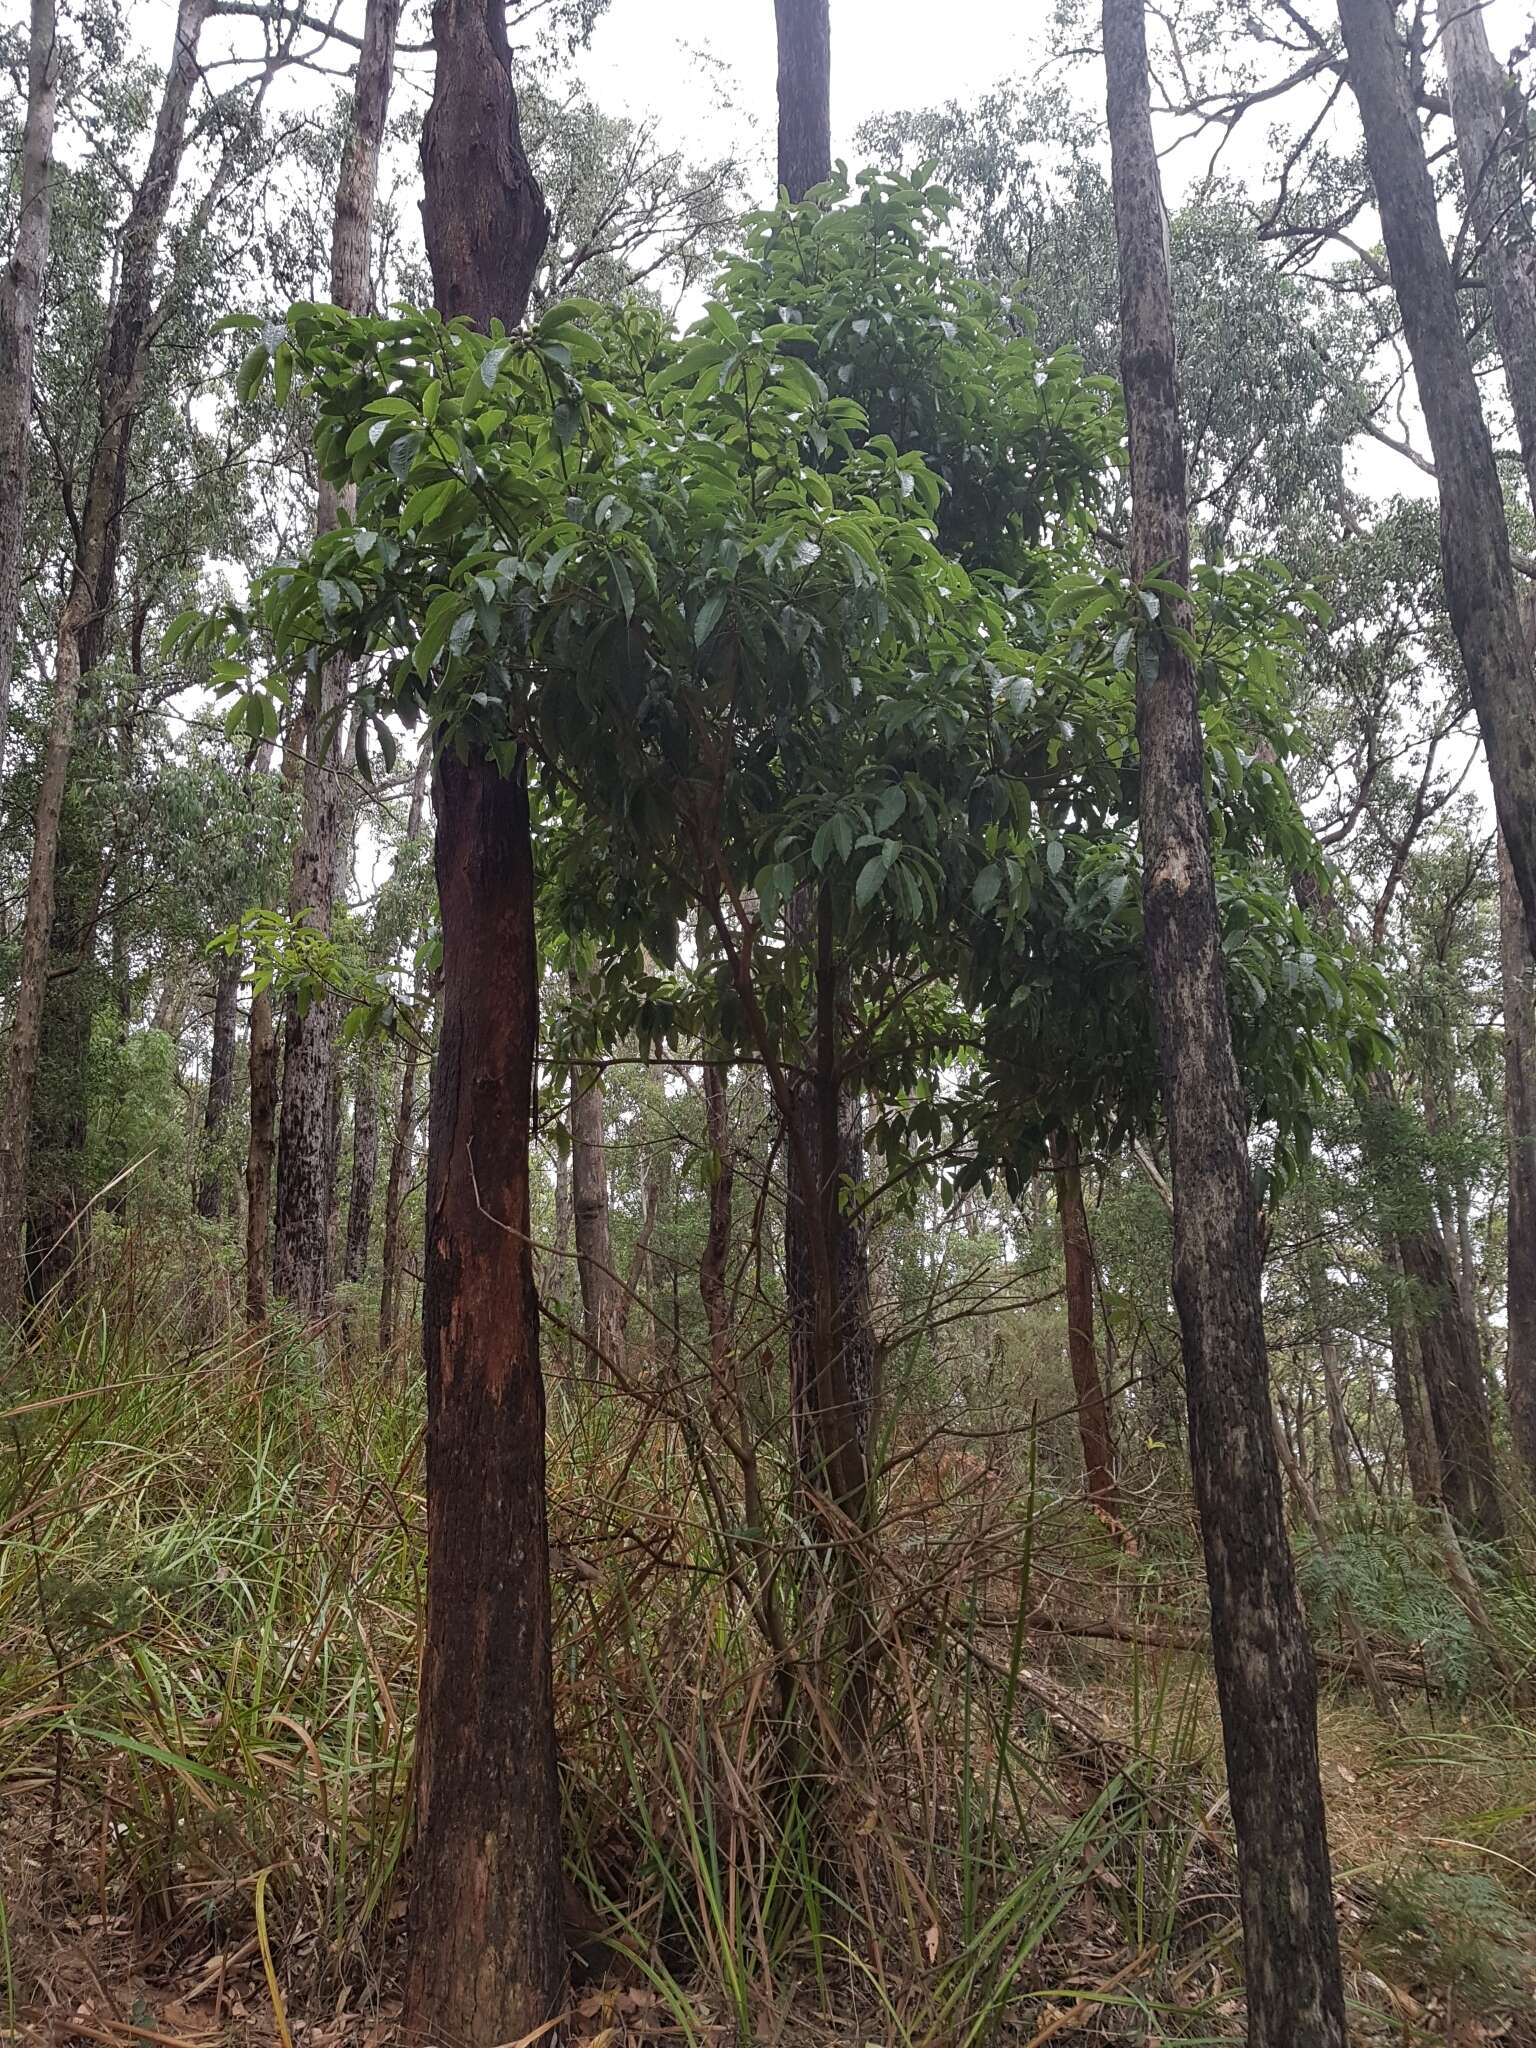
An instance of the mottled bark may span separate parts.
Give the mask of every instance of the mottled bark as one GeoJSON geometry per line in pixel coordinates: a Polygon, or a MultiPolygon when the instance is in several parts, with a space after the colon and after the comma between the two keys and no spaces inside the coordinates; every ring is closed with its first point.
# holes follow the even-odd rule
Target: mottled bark
{"type": "Polygon", "coordinates": [[[365,1048],[356,1075],[353,1108],[353,1142],[343,1274],[347,1281],[359,1282],[366,1276],[371,1238],[373,1197],[378,1159],[379,1124],[377,1079],[369,1049],[365,1048]]]}
{"type": "MultiPolygon", "coordinates": [[[[338,1022],[336,1002],[322,999],[302,1014],[293,1000],[285,1008],[273,1283],[276,1292],[307,1317],[322,1314],[328,1293],[328,1255],[334,1213],[335,1153],[331,1107],[336,1085],[338,1022]]],[[[351,124],[341,163],[333,218],[330,286],[333,303],[355,313],[367,312],[371,301],[370,248],[379,156],[387,117],[400,0],[368,0],[355,79],[351,124]]],[[[290,914],[321,931],[329,929],[353,812],[342,776],[342,719],[351,665],[338,655],[323,664],[302,717],[303,811],[290,884],[290,914]]],[[[316,534],[334,528],[346,500],[322,482],[317,503],[316,534]]]]}
{"type": "Polygon", "coordinates": [[[263,990],[252,996],[249,1033],[249,1069],[250,1115],[245,1177],[247,1203],[246,1226],[246,1314],[252,1324],[264,1321],[269,1309],[271,1239],[271,1194],[275,1145],[278,1084],[278,1043],[271,997],[263,990]]]}
{"type": "Polygon", "coordinates": [[[197,1212],[207,1220],[216,1220],[223,1211],[225,1193],[218,1158],[224,1128],[233,1099],[241,966],[237,957],[222,967],[215,982],[209,1077],[203,1125],[204,1160],[196,1194],[197,1212]]]}
{"type": "MultiPolygon", "coordinates": [[[[1174,1291],[1182,1334],[1193,1470],[1211,1604],[1213,1654],[1237,1847],[1250,2043],[1261,2048],[1343,2048],[1344,2002],[1316,1737],[1316,1677],[1291,1560],[1272,1420],[1260,1281],[1261,1259],[1246,1140],[1247,1119],[1232,1049],[1203,786],[1203,748],[1194,665],[1171,630],[1189,630],[1189,605],[1165,599],[1154,642],[1156,665],[1139,664],[1137,693],[1146,946],[1170,1145],[1174,1201],[1174,1291]]],[[[1130,443],[1132,575],[1189,583],[1188,513],[1166,224],[1152,128],[1143,0],[1104,0],[1103,21],[1120,289],[1121,359],[1130,443]]]]}
{"type": "Polygon", "coordinates": [[[830,37],[829,0],[775,0],[778,59],[778,173],[780,185],[796,201],[831,176],[830,103],[830,37]]]}
{"type": "MultiPolygon", "coordinates": [[[[561,1919],[560,1806],[555,1744],[545,1488],[545,1417],[530,1217],[530,1146],[539,995],[526,756],[503,778],[490,758],[472,748],[461,762],[450,747],[438,760],[436,868],[442,921],[441,1024],[430,1110],[423,1334],[427,1395],[427,1589],[417,1746],[416,1824],[405,2020],[418,2035],[486,2048],[531,2034],[557,2048],[568,1977],[561,1919]]],[[[541,191],[521,147],[503,11],[498,0],[433,0],[436,82],[422,140],[425,236],[439,310],[482,326],[520,319],[549,230],[541,191]]]]}
{"type": "Polygon", "coordinates": [[[29,476],[33,373],[39,307],[51,236],[52,169],[61,53],[56,31],[56,0],[32,0],[28,49],[28,96],[24,129],[17,229],[11,259],[0,274],[0,771],[3,775],[8,740],[15,644],[20,610],[23,539],[29,476]]]}
{"type": "Polygon", "coordinates": [[[22,1273],[22,1233],[30,1171],[30,1134],[54,916],[59,839],[83,678],[97,655],[113,595],[119,523],[126,498],[130,442],[140,397],[152,319],[155,262],[184,147],[187,111],[198,72],[197,43],[212,0],[180,0],[173,49],[147,162],[120,237],[116,290],[110,307],[98,374],[99,418],[80,514],[70,584],[58,621],[51,703],[37,803],[4,1098],[0,1108],[0,1320],[14,1317],[19,1308],[22,1273]]]}
{"type": "Polygon", "coordinates": [[[1500,480],[1459,307],[1391,0],[1338,0],[1351,86],[1358,103],[1384,240],[1438,477],[1442,568],[1449,614],[1483,739],[1498,817],[1508,845],[1531,946],[1536,950],[1536,718],[1532,717],[1533,666],[1520,615],[1500,480]]]}
{"type": "Polygon", "coordinates": [[[1083,1195],[1079,1146],[1075,1134],[1065,1132],[1051,1143],[1066,1283],[1068,1355],[1074,1388],[1080,1442],[1089,1497],[1096,1504],[1112,1511],[1117,1500],[1109,1409],[1099,1369],[1094,1331],[1094,1259],[1083,1195]]]}

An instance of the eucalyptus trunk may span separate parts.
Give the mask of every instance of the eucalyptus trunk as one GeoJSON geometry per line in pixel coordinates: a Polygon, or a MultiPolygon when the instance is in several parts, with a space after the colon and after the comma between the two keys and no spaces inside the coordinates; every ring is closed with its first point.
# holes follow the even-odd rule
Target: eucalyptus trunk
{"type": "Polygon", "coordinates": [[[164,223],[179,174],[191,93],[200,75],[196,46],[213,0],[180,0],[173,48],[147,161],[120,237],[116,283],[98,367],[99,416],[76,533],[69,588],[58,619],[50,709],[37,801],[4,1099],[0,1109],[0,1321],[14,1318],[20,1310],[23,1269],[22,1239],[30,1179],[32,1119],[53,933],[58,852],[83,679],[99,649],[113,596],[120,521],[127,496],[130,446],[141,396],[154,310],[155,265],[164,223]]]}
{"type": "Polygon", "coordinates": [[[269,1312],[271,1244],[271,1199],[276,1133],[279,1049],[273,1008],[269,994],[261,990],[252,997],[249,1032],[249,1131],[245,1172],[246,1200],[246,1315],[251,1324],[264,1322],[269,1312]]]}
{"type": "Polygon", "coordinates": [[[343,1270],[345,1280],[358,1283],[366,1277],[371,1239],[373,1195],[378,1163],[379,1127],[377,1077],[366,1049],[358,1065],[353,1104],[353,1143],[343,1270]]]}
{"type": "Polygon", "coordinates": [[[1053,1142],[1056,1192],[1065,1271],[1069,1362],[1073,1381],[1079,1434],[1089,1498],[1096,1505],[1112,1512],[1116,1505],[1114,1457],[1109,1408],[1100,1374],[1094,1334],[1094,1261],[1082,1185],[1080,1150],[1076,1134],[1066,1133],[1053,1142]]]}
{"type": "Polygon", "coordinates": [[[1439,480],[1441,562],[1448,609],[1484,743],[1498,818],[1507,843],[1523,911],[1528,943],[1536,950],[1536,717],[1532,716],[1533,663],[1520,612],[1502,490],[1445,243],[1392,0],[1338,0],[1351,88],[1358,103],[1382,232],[1439,480]]]}
{"type": "MultiPolygon", "coordinates": [[[[1261,1293],[1261,1254],[1247,1148],[1247,1117],[1233,1054],[1205,803],[1197,676],[1180,637],[1192,624],[1187,600],[1165,601],[1137,678],[1145,935],[1172,1163],[1175,1297],[1182,1334],[1193,1471],[1210,1596],[1213,1654],[1236,1838],[1250,2041],[1254,2048],[1343,2048],[1344,2000],[1317,1748],[1315,1671],[1290,1554],[1272,1419],[1261,1293]]],[[[1189,584],[1188,509],[1166,223],[1151,119],[1144,0],[1104,0],[1103,25],[1119,272],[1122,364],[1130,447],[1132,576],[1189,584]]]]}
{"type": "Polygon", "coordinates": [[[219,971],[215,984],[209,1078],[203,1125],[204,1161],[198,1184],[196,1202],[199,1215],[214,1221],[222,1214],[225,1193],[218,1154],[234,1093],[236,1044],[241,976],[241,962],[235,957],[219,971]]]}
{"type": "MultiPolygon", "coordinates": [[[[332,1106],[336,1086],[337,1004],[325,998],[302,1012],[292,1000],[285,1009],[273,1280],[276,1292],[306,1316],[316,1317],[325,1310],[335,1179],[332,1106]]],[[[368,0],[356,71],[351,124],[340,168],[333,219],[330,286],[334,304],[364,314],[371,304],[370,249],[379,160],[387,119],[400,0],[368,0]]],[[[323,664],[302,717],[303,808],[290,885],[290,914],[322,932],[329,929],[353,810],[342,775],[342,725],[351,664],[337,655],[323,664]]],[[[347,506],[331,484],[321,483],[317,505],[316,534],[329,532],[347,506]]]]}
{"type": "Polygon", "coordinates": [[[33,376],[39,308],[50,243],[53,154],[61,66],[55,0],[32,0],[27,65],[27,107],[23,136],[18,220],[12,255],[0,276],[0,772],[3,776],[9,729],[15,645],[20,611],[23,540],[29,477],[33,376]]]}
{"type": "MultiPolygon", "coordinates": [[[[481,2048],[527,2036],[557,2044],[566,2000],[559,1792],[555,1741],[545,1476],[545,1416],[530,1211],[530,1147],[539,1002],[527,755],[520,746],[505,777],[484,751],[442,749],[435,782],[437,876],[442,919],[441,1024],[430,1110],[423,1336],[426,1383],[427,1586],[416,1769],[416,1823],[405,2019],[415,2033],[481,2048]]],[[[501,0],[433,0],[436,85],[422,134],[425,238],[438,310],[483,328],[520,322],[549,231],[542,193],[523,149],[501,0]]]]}

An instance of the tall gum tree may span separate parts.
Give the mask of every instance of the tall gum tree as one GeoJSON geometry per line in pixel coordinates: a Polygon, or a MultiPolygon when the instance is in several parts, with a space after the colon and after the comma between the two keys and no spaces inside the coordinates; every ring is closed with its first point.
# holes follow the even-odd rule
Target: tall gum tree
{"type": "MultiPolygon", "coordinates": [[[[303,1011],[291,1000],[283,1019],[273,1284],[276,1292],[310,1317],[322,1312],[327,1294],[327,1247],[334,1188],[331,1104],[337,1052],[335,1004],[321,1000],[303,1011]]],[[[333,302],[354,313],[367,312],[371,300],[370,253],[379,159],[387,118],[401,0],[369,0],[356,67],[351,124],[342,156],[333,219],[330,286],[333,302]]],[[[290,900],[291,913],[321,930],[328,929],[340,880],[343,845],[353,816],[341,775],[342,716],[349,674],[347,659],[335,655],[323,664],[302,718],[302,824],[294,855],[290,900]]],[[[316,532],[329,532],[345,508],[333,485],[322,481],[317,501],[316,532]]]]}
{"type": "MultiPolygon", "coordinates": [[[[1522,119],[1529,113],[1510,76],[1493,55],[1481,10],[1456,0],[1440,0],[1441,39],[1467,214],[1475,234],[1478,268],[1486,289],[1532,507],[1536,510],[1536,230],[1521,178],[1522,119]]],[[[1529,1484],[1536,1484],[1536,974],[1524,934],[1519,886],[1508,846],[1501,833],[1498,856],[1508,1178],[1505,1383],[1513,1440],[1529,1484]]],[[[1536,620],[1528,602],[1524,619],[1528,645],[1536,645],[1536,620]]]]}
{"type": "Polygon", "coordinates": [[[1523,909],[1528,942],[1536,952],[1536,710],[1533,706],[1533,665],[1515,583],[1503,494],[1472,360],[1460,319],[1454,276],[1439,224],[1434,186],[1416,117],[1404,51],[1389,0],[1339,0],[1339,16],[1392,278],[1434,458],[1439,488],[1441,560],[1448,610],[1481,731],[1497,810],[1523,909]]]}
{"type": "Polygon", "coordinates": [[[213,0],[179,0],[171,55],[145,169],[134,193],[119,244],[118,269],[99,366],[99,416],[79,518],[67,595],[58,617],[50,709],[34,818],[34,832],[3,1104],[0,1108],[0,1321],[14,1317],[20,1309],[23,1273],[23,1227],[28,1195],[33,1101],[37,1078],[55,906],[59,845],[83,679],[98,658],[114,590],[120,519],[127,494],[130,448],[154,327],[157,256],[185,150],[190,102],[199,76],[198,43],[213,0]]]}
{"type": "Polygon", "coordinates": [[[8,738],[14,654],[20,606],[23,528],[28,486],[33,373],[39,308],[50,243],[53,151],[61,66],[55,0],[32,0],[28,46],[28,97],[22,145],[21,189],[16,235],[10,260],[0,274],[0,772],[4,766],[8,738]]]}
{"type": "MultiPolygon", "coordinates": [[[[477,747],[456,752],[450,737],[438,755],[434,791],[442,947],[440,1030],[429,1121],[423,1339],[427,1394],[427,1609],[421,1685],[407,2021],[420,2035],[484,2048],[532,2035],[555,2044],[566,1984],[545,1485],[545,1414],[530,1217],[530,1143],[538,1020],[534,874],[526,749],[515,739],[507,772],[477,747]]],[[[434,0],[436,79],[422,138],[425,237],[438,311],[482,329],[521,321],[549,230],[543,196],[523,149],[501,0],[434,0]]]]}
{"type": "MultiPolygon", "coordinates": [[[[1214,1660],[1237,1846],[1246,1967],[1248,2039],[1253,2048],[1343,2048],[1344,2002],[1316,1737],[1316,1681],[1289,1549],[1273,1428],[1260,1285],[1260,1251],[1246,1142],[1246,1120],[1233,1053],[1203,786],[1197,681],[1187,642],[1188,601],[1165,595],[1138,664],[1138,727],[1147,962],[1155,1010],[1174,1183],[1174,1292],[1181,1326],[1193,1469],[1210,1597],[1214,1660]]],[[[1143,0],[1104,0],[1103,21],[1120,291],[1122,368],[1130,446],[1132,575],[1185,588],[1190,578],[1186,481],[1164,207],[1152,127],[1143,0]]]]}

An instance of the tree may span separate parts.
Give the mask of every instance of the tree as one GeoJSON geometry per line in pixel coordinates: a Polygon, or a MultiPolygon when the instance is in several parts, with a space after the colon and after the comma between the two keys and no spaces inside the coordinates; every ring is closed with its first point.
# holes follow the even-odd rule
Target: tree
{"type": "Polygon", "coordinates": [[[17,993],[8,1051],[8,1087],[0,1118],[0,1319],[16,1316],[21,1298],[23,1220],[27,1209],[34,1086],[38,1072],[49,950],[54,928],[56,870],[82,679],[95,666],[115,585],[118,526],[127,486],[130,445],[153,325],[156,256],[184,151],[189,103],[198,74],[197,43],[212,0],[180,0],[172,52],[148,160],[123,229],[116,288],[100,359],[99,413],[67,596],[58,619],[50,720],[37,802],[17,993]]]}
{"type": "Polygon", "coordinates": [[[28,100],[23,138],[20,204],[14,249],[0,280],[0,771],[3,775],[9,730],[14,655],[21,596],[22,544],[28,490],[33,373],[40,300],[49,251],[53,173],[52,159],[62,55],[56,17],[56,0],[33,0],[28,45],[28,100]]]}
{"type": "MultiPolygon", "coordinates": [[[[417,1804],[407,2019],[422,2030],[482,2048],[546,2028],[562,2009],[566,1981],[545,1488],[545,1413],[530,1222],[529,1157],[538,1020],[534,871],[525,744],[511,725],[490,745],[455,738],[439,753],[435,777],[436,867],[442,923],[441,1022],[430,1109],[423,1341],[427,1391],[428,1582],[418,1741],[417,1804]]],[[[521,320],[548,232],[543,197],[522,149],[503,10],[498,0],[433,0],[436,83],[422,138],[425,234],[438,311],[487,334],[521,320]]]]}
{"type": "Polygon", "coordinates": [[[1531,712],[1532,658],[1516,591],[1503,493],[1436,209],[1436,197],[1413,106],[1405,58],[1389,0],[1339,0],[1339,14],[1391,271],[1434,457],[1440,500],[1441,557],[1447,605],[1481,730],[1500,823],[1524,909],[1528,941],[1536,952],[1536,721],[1531,712]]]}
{"type": "MultiPolygon", "coordinates": [[[[330,1110],[336,1055],[336,1008],[323,1000],[304,1012],[290,1000],[283,1021],[273,1285],[307,1317],[321,1313],[328,1289],[326,1255],[334,1193],[334,1153],[330,1110]]],[[[351,125],[341,160],[333,218],[330,285],[333,302],[359,314],[369,309],[371,235],[379,162],[387,118],[400,0],[369,0],[356,67],[351,125]]],[[[338,657],[313,678],[295,743],[302,755],[303,821],[294,854],[289,908],[322,932],[328,929],[339,882],[343,837],[350,834],[351,814],[340,773],[348,667],[338,657]]],[[[316,514],[317,532],[330,531],[344,508],[328,485],[322,484],[316,514]]]]}
{"type": "Polygon", "coordinates": [[[1122,367],[1130,442],[1132,572],[1149,599],[1136,670],[1146,937],[1174,1179],[1174,1290],[1183,1338],[1191,1453],[1211,1604],[1213,1647],[1239,1864],[1250,2041],[1255,2048],[1344,2043],[1342,1982],[1317,1750],[1315,1675],[1289,1549],[1273,1433],[1260,1285],[1260,1257],[1243,1113],[1223,982],[1218,919],[1205,809],[1196,671],[1188,635],[1189,536],[1166,224],[1152,128],[1143,0],[1104,0],[1103,24],[1120,286],[1122,367]]]}

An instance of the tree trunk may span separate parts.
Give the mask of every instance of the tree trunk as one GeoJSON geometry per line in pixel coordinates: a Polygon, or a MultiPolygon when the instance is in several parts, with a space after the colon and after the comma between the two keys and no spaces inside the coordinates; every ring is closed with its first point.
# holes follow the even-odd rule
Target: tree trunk
{"type": "Polygon", "coordinates": [[[353,1112],[353,1148],[343,1272],[345,1280],[359,1282],[366,1276],[371,1235],[373,1194],[377,1168],[379,1131],[377,1082],[370,1051],[365,1047],[358,1063],[353,1112]]]}
{"type": "Polygon", "coordinates": [[[828,0],[775,0],[778,58],[778,174],[780,184],[795,202],[831,176],[830,101],[830,28],[828,0]]]}
{"type": "Polygon", "coordinates": [[[1066,1279],[1069,1360],[1074,1387],[1080,1440],[1089,1499],[1112,1512],[1116,1505],[1116,1489],[1109,1409],[1099,1371],[1094,1334],[1094,1262],[1082,1186],[1079,1146],[1075,1134],[1064,1133],[1052,1141],[1058,1211],[1066,1279]]]}
{"type": "MultiPolygon", "coordinates": [[[[418,1038],[413,1035],[406,1043],[392,1137],[386,1187],[381,1258],[379,1350],[386,1355],[394,1344],[402,1249],[401,1222],[418,1121],[417,1076],[419,1059],[418,1038]]],[[[431,764],[430,734],[423,741],[415,768],[406,832],[407,843],[418,839],[422,826],[425,785],[431,764]]],[[[412,1005],[420,1033],[426,1033],[426,1019],[423,1013],[425,983],[419,963],[413,978],[412,1005]]]]}
{"type": "Polygon", "coordinates": [[[1486,287],[1532,502],[1536,507],[1536,239],[1522,182],[1522,154],[1528,143],[1522,125],[1528,111],[1512,76],[1491,53],[1482,9],[1463,0],[1439,0],[1441,39],[1467,211],[1478,245],[1480,273],[1486,287]]]}
{"type": "MultiPolygon", "coordinates": [[[[1250,2043],[1259,2048],[1343,2048],[1344,2000],[1317,1750],[1315,1670],[1295,1582],[1271,1414],[1258,1239],[1246,1141],[1246,1120],[1232,1048],[1203,785],[1203,749],[1194,666],[1173,632],[1189,630],[1188,603],[1165,600],[1155,632],[1156,672],[1138,665],[1138,711],[1145,928],[1174,1182],[1174,1291],[1182,1332],[1193,1469],[1210,1592],[1213,1650],[1238,1854],[1250,2043]]],[[[1120,284],[1121,356],[1130,442],[1132,576],[1189,581],[1186,479],[1164,210],[1152,130],[1143,0],[1104,0],[1103,22],[1120,284]]]]}
{"type": "Polygon", "coordinates": [[[38,313],[50,245],[53,149],[61,64],[56,28],[56,0],[32,0],[28,58],[28,101],[23,137],[19,214],[12,258],[0,276],[0,777],[3,773],[8,739],[15,644],[20,610],[22,554],[29,472],[33,374],[38,313]]]}
{"type": "Polygon", "coordinates": [[[1506,1325],[1507,1331],[1505,1382],[1512,1437],[1529,1486],[1536,1490],[1536,974],[1525,942],[1518,895],[1505,848],[1500,840],[1500,930],[1503,979],[1505,1094],[1508,1160],[1506,1325]]]}
{"type": "Polygon", "coordinates": [[[161,232],[179,171],[190,95],[199,74],[196,45],[213,0],[180,0],[174,44],[148,160],[120,238],[117,287],[108,317],[99,373],[100,418],[79,523],[70,587],[59,617],[50,718],[38,794],[4,1101],[0,1109],[0,1321],[13,1318],[19,1310],[22,1274],[22,1231],[30,1173],[30,1132],[55,904],[56,862],[82,679],[97,651],[113,593],[119,520],[126,497],[130,441],[143,379],[153,308],[154,268],[161,232]]]}
{"type": "Polygon", "coordinates": [[[537,1014],[533,879],[524,766],[504,781],[486,761],[459,762],[445,751],[437,769],[437,868],[443,925],[442,1023],[432,1092],[423,1337],[427,1376],[428,1595],[418,1756],[417,1817],[408,2016],[423,2032],[483,2048],[521,2037],[560,2010],[565,1983],[544,1480],[544,1404],[530,1235],[529,1152],[537,1014]]]}
{"type": "Polygon", "coordinates": [[[249,1035],[250,1117],[245,1179],[247,1199],[246,1234],[246,1314],[252,1325],[265,1321],[269,1310],[271,1193],[275,1144],[278,1085],[278,1044],[271,998],[262,990],[252,996],[249,1035]]]}
{"type": "Polygon", "coordinates": [[[1536,951],[1536,721],[1531,717],[1532,662],[1519,611],[1502,490],[1471,358],[1462,330],[1452,268],[1440,231],[1434,187],[1425,155],[1391,0],[1339,0],[1339,14],[1391,271],[1438,475],[1442,567],[1449,613],[1484,742],[1498,817],[1509,848],[1530,945],[1536,951]]]}
{"type": "Polygon", "coordinates": [[[1487,1395],[1475,1331],[1463,1308],[1438,1227],[1428,1214],[1419,1229],[1399,1232],[1398,1245],[1405,1275],[1414,1285],[1414,1307],[1425,1383],[1438,1454],[1442,1497],[1463,1535],[1485,1543],[1502,1543],[1505,1531],[1497,1479],[1487,1395]]]}
{"type": "MultiPolygon", "coordinates": [[[[442,921],[441,1027],[430,1111],[423,1346],[427,1386],[427,1590],[417,1754],[417,1807],[405,2021],[422,2035],[483,2048],[531,2034],[557,2048],[567,1977],[561,1910],[560,1804],[555,1743],[545,1482],[545,1417],[530,1220],[530,1140],[539,1015],[533,861],[524,752],[504,780],[490,758],[472,748],[463,762],[444,749],[437,770],[437,872],[442,921]]],[[[425,236],[439,311],[483,326],[520,321],[549,229],[541,192],[522,149],[501,0],[433,0],[436,82],[422,137],[425,236]]]]}
{"type": "Polygon", "coordinates": [[[205,1159],[197,1190],[197,1212],[207,1220],[216,1220],[223,1211],[224,1189],[217,1154],[227,1116],[233,1100],[235,1072],[235,1047],[242,965],[236,957],[220,970],[215,986],[210,1063],[203,1136],[205,1159]]]}
{"type": "MultiPolygon", "coordinates": [[[[1423,1404],[1423,1378],[1413,1355],[1413,1340],[1403,1305],[1403,1258],[1391,1238],[1382,1251],[1382,1263],[1389,1272],[1389,1301],[1386,1305],[1393,1356],[1393,1397],[1403,1429],[1403,1457],[1409,1478],[1409,1488],[1419,1508],[1440,1506],[1440,1457],[1423,1404]]],[[[1522,949],[1526,943],[1526,927],[1521,917],[1515,923],[1522,949]]]]}
{"type": "MultiPolygon", "coordinates": [[[[327,1255],[334,1209],[335,1151],[330,1141],[338,1033],[335,1001],[322,999],[302,1015],[291,1000],[285,1013],[273,1284],[305,1317],[322,1314],[328,1292],[327,1255]]],[[[334,303],[353,313],[366,313],[371,302],[370,249],[379,157],[387,116],[400,0],[368,0],[354,87],[353,118],[339,173],[332,234],[331,293],[334,303]]],[[[352,813],[342,779],[342,716],[351,670],[345,656],[325,661],[303,716],[303,818],[293,861],[290,912],[321,931],[328,931],[339,882],[344,839],[352,813]]],[[[344,501],[330,484],[321,483],[317,507],[317,535],[334,528],[344,501]]]]}
{"type": "MultiPolygon", "coordinates": [[[[583,1332],[587,1353],[585,1372],[600,1375],[608,1364],[622,1370],[620,1285],[614,1266],[605,1142],[605,1095],[601,1066],[575,1065],[572,1070],[570,1087],[571,1183],[573,1226],[583,1313],[583,1332]]],[[[580,1001],[579,979],[573,972],[570,981],[573,1004],[580,1001]]]]}

